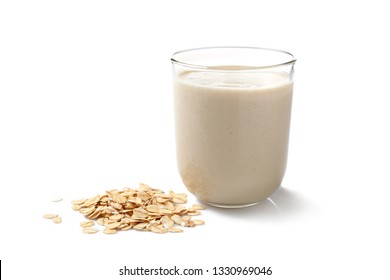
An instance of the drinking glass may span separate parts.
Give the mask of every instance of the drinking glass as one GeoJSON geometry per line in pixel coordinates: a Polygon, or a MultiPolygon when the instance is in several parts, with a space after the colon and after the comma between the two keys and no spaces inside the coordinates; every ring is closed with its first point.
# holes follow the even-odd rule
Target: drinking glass
{"type": "Polygon", "coordinates": [[[178,170],[184,184],[199,200],[214,206],[232,208],[253,205],[269,197],[281,184],[286,170],[293,87],[293,71],[296,60],[292,54],[280,50],[250,47],[210,47],[179,51],[172,55],[176,145],[176,153],[178,170]]]}

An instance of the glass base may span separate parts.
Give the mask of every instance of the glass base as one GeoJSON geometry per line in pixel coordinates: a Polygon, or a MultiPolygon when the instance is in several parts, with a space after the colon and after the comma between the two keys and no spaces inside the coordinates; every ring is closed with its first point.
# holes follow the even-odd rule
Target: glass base
{"type": "Polygon", "coordinates": [[[221,208],[243,208],[248,207],[261,203],[262,201],[246,204],[221,204],[208,202],[202,201],[203,202],[206,204],[216,207],[221,208]]]}

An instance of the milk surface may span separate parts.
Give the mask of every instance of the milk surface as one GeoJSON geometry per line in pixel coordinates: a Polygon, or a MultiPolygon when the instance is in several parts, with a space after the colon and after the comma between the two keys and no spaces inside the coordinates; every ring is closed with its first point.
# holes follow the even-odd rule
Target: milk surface
{"type": "Polygon", "coordinates": [[[285,172],[286,167],[293,84],[287,74],[269,71],[256,72],[250,71],[226,71],[217,71],[187,71],[177,75],[174,81],[174,92],[177,156],[178,169],[184,183],[190,192],[203,201],[214,205],[230,207],[248,205],[258,202],[266,198],[280,186],[285,172]]]}

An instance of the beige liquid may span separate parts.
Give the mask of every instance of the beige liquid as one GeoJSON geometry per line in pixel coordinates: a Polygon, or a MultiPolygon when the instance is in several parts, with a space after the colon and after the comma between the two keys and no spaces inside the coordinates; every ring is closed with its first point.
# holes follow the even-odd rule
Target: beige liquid
{"type": "Polygon", "coordinates": [[[273,193],[281,184],[286,168],[290,119],[293,85],[287,74],[272,72],[253,73],[249,71],[238,74],[230,71],[210,72],[193,71],[180,73],[174,80],[174,90],[177,156],[178,170],[187,189],[202,201],[216,205],[230,207],[248,205],[261,201],[273,193]]]}

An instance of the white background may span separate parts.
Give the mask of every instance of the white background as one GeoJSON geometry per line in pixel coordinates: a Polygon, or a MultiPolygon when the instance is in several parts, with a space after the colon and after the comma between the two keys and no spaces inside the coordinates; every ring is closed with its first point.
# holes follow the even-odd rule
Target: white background
{"type": "MultiPolygon", "coordinates": [[[[388,28],[390,21],[385,1],[202,1],[71,1],[0,1],[0,255],[3,279],[147,279],[140,277],[119,276],[118,272],[123,266],[201,268],[211,270],[213,266],[272,266],[273,274],[262,279],[389,279],[390,241],[389,168],[390,164],[389,107],[389,51],[388,28]],[[221,45],[238,45],[277,48],[292,52],[297,58],[288,170],[282,187],[271,197],[276,206],[269,201],[253,207],[239,210],[209,209],[202,214],[206,225],[188,229],[183,233],[162,235],[132,231],[112,235],[83,235],[78,224],[84,218],[70,209],[70,200],[92,196],[111,188],[136,187],[140,181],[165,190],[186,191],[176,171],[174,141],[170,57],[173,52],[188,48],[221,45]],[[56,212],[63,216],[63,224],[57,225],[41,218],[45,212],[56,212]],[[58,196],[65,198],[61,203],[51,203],[51,199],[58,196]]],[[[209,279],[222,277],[167,277],[163,279],[209,279]]],[[[256,279],[247,276],[228,279],[256,279]]]]}

